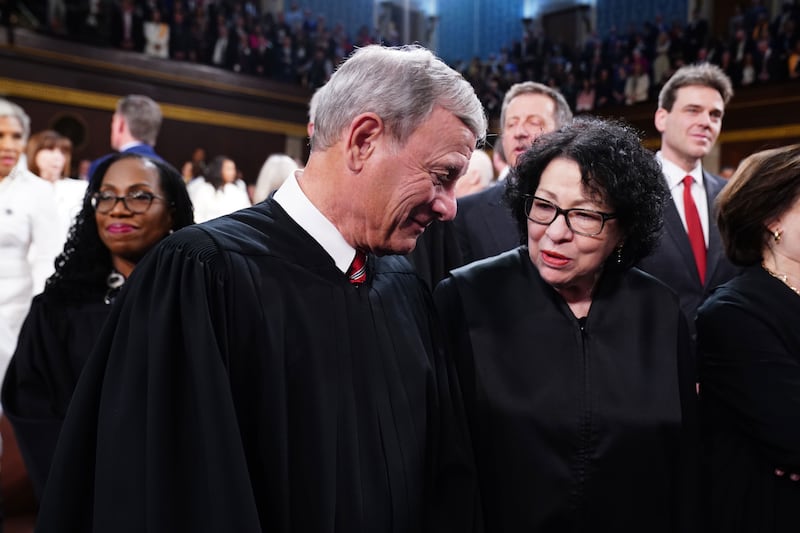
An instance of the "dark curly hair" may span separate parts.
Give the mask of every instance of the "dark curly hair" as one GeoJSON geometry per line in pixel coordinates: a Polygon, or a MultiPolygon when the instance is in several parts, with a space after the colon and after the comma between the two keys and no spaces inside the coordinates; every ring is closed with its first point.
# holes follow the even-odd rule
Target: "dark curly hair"
{"type": "Polygon", "coordinates": [[[520,233],[520,242],[525,243],[527,236],[527,214],[524,207],[526,197],[535,194],[544,170],[555,158],[566,158],[577,163],[581,171],[582,183],[590,197],[607,202],[616,216],[624,241],[619,260],[615,253],[606,261],[605,269],[621,271],[629,268],[653,251],[659,237],[663,221],[663,211],[668,194],[660,166],[652,153],[641,145],[637,132],[622,122],[583,116],[554,132],[540,136],[520,158],[516,167],[510,171],[506,197],[520,233]]]}
{"type": "Polygon", "coordinates": [[[131,153],[119,153],[103,161],[98,167],[94,175],[96,179],[91,180],[84,197],[82,208],[71,228],[62,253],[55,260],[55,272],[46,282],[45,291],[65,299],[74,300],[82,300],[100,292],[105,293],[107,278],[112,269],[111,254],[100,238],[95,217],[95,211],[91,204],[91,196],[100,189],[106,173],[111,165],[119,160],[136,158],[150,162],[157,168],[160,179],[160,186],[173,211],[172,222],[172,229],[177,230],[185,226],[193,224],[193,208],[180,173],[168,163],[139,154],[131,153]]]}

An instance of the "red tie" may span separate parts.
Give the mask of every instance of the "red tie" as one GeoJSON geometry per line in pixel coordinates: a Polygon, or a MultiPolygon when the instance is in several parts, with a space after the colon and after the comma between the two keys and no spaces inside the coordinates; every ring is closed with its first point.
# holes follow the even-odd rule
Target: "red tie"
{"type": "Polygon", "coordinates": [[[366,254],[360,250],[356,250],[356,255],[351,264],[347,272],[350,283],[355,285],[359,285],[365,282],[367,277],[366,260],[366,254]]]}
{"type": "Polygon", "coordinates": [[[688,236],[694,256],[701,282],[705,283],[706,265],[706,247],[702,227],[697,208],[691,193],[691,188],[694,178],[687,175],[683,180],[684,189],[683,194],[684,207],[688,236]]]}

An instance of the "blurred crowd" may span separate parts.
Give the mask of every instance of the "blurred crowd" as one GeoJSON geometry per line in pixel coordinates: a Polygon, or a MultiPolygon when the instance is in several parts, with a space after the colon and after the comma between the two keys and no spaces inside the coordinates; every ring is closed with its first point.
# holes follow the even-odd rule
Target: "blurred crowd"
{"type": "MultiPolygon", "coordinates": [[[[781,10],[772,14],[762,0],[752,0],[748,6],[737,5],[727,27],[713,29],[697,9],[689,19],[668,21],[659,16],[623,30],[613,27],[606,34],[592,33],[582,45],[572,46],[532,29],[501,48],[499,52],[456,61],[455,67],[474,85],[490,116],[496,117],[505,92],[512,84],[525,80],[539,81],[559,90],[576,112],[586,112],[612,105],[627,105],[654,100],[665,80],[681,65],[707,61],[719,65],[738,87],[800,78],[800,46],[798,36],[800,5],[797,0],[784,2],[781,10]]],[[[200,63],[314,89],[325,83],[337,64],[355,48],[377,42],[395,45],[369,27],[345,28],[342,23],[330,24],[324,15],[291,1],[284,12],[262,12],[258,3],[250,0],[94,0],[86,4],[51,0],[40,18],[47,21],[47,32],[103,46],[111,46],[164,58],[200,63]]]]}

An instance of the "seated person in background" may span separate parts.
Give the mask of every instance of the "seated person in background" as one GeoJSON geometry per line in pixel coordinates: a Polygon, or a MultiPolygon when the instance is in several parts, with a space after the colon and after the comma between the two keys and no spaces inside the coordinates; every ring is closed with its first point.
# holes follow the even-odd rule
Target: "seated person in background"
{"type": "Polygon", "coordinates": [[[237,168],[235,162],[223,154],[214,158],[208,166],[203,177],[193,179],[188,188],[191,199],[194,206],[195,220],[198,224],[250,206],[250,200],[243,182],[237,179],[237,168]]]}
{"type": "Polygon", "coordinates": [[[795,145],[759,152],[745,159],[717,198],[717,222],[727,256],[734,264],[745,267],[742,273],[717,288],[700,308],[696,320],[699,364],[701,420],[703,431],[703,507],[706,517],[706,530],[720,533],[767,531],[778,533],[798,531],[797,512],[800,507],[800,402],[800,174],[800,145],[795,145]]]}
{"type": "Polygon", "coordinates": [[[439,284],[433,296],[453,353],[472,435],[487,531],[638,533],[642,531],[684,533],[695,531],[696,459],[697,438],[694,367],[687,325],[675,294],[659,281],[631,266],[655,247],[667,194],[658,163],[629,127],[596,119],[577,118],[572,124],[538,137],[518,160],[509,177],[509,203],[520,234],[528,244],[458,269],[439,284]]]}
{"type": "Polygon", "coordinates": [[[26,153],[29,170],[52,185],[56,208],[55,216],[60,226],[62,243],[66,241],[70,227],[81,208],[88,183],[82,180],[76,180],[68,177],[72,151],[72,144],[69,138],[65,137],[53,130],[46,130],[32,135],[28,142],[26,153]]]}
{"type": "Polygon", "coordinates": [[[458,180],[455,191],[457,198],[481,191],[485,189],[490,185],[494,178],[494,171],[492,159],[486,152],[480,149],[476,149],[473,153],[466,173],[463,177],[458,180]]]}
{"type": "Polygon", "coordinates": [[[12,423],[37,497],[41,497],[62,423],[80,373],[110,309],[113,298],[143,255],[169,233],[192,223],[192,208],[180,174],[164,162],[135,154],[118,154],[104,161],[89,186],[88,193],[62,253],[59,257],[55,274],[48,279],[44,292],[35,298],[23,327],[3,385],[2,402],[6,414],[12,423]]]}

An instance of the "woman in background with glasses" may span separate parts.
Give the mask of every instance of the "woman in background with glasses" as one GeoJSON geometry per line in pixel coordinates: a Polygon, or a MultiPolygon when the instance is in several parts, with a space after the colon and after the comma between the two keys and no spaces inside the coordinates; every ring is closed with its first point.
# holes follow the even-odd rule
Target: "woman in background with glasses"
{"type": "Polygon", "coordinates": [[[520,532],[694,532],[696,483],[696,415],[694,373],[687,328],[676,295],[655,279],[631,266],[653,249],[660,228],[666,191],[659,165],[630,129],[617,123],[578,118],[570,125],[538,138],[514,168],[507,196],[521,234],[527,236],[527,245],[456,270],[436,288],[435,299],[457,366],[472,436],[487,531],[520,532]]]}
{"type": "Polygon", "coordinates": [[[193,223],[192,207],[180,173],[165,163],[137,154],[123,153],[111,157],[99,167],[92,181],[63,251],[56,261],[56,273],[48,279],[44,292],[35,298],[21,332],[18,344],[3,385],[2,400],[7,415],[12,422],[37,498],[41,496],[62,422],[80,373],[110,310],[113,299],[140,259],[162,239],[173,231],[193,223]]]}

